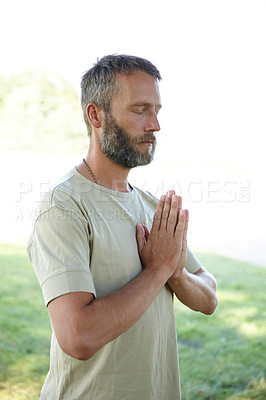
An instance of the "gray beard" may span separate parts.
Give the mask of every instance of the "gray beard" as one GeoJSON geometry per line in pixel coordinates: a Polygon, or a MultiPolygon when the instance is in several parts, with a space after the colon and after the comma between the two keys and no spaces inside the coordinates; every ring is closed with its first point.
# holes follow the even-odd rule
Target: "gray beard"
{"type": "Polygon", "coordinates": [[[135,167],[149,164],[153,159],[154,154],[156,145],[156,141],[153,134],[150,133],[138,138],[138,141],[130,138],[129,134],[118,125],[115,122],[111,114],[106,112],[105,116],[106,118],[103,133],[102,131],[101,144],[102,150],[105,155],[115,163],[123,167],[128,168],[133,168],[135,167]],[[139,152],[136,148],[136,144],[140,141],[144,141],[147,140],[152,140],[153,144],[152,148],[149,152],[143,153],[139,152]]]}

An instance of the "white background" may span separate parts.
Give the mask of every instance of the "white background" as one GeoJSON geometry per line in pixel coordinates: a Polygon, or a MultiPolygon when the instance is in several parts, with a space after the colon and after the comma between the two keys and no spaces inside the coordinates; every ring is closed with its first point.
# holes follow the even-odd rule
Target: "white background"
{"type": "MultiPolygon", "coordinates": [[[[0,30],[1,46],[0,74],[8,74],[32,67],[59,74],[72,83],[79,93],[80,76],[101,56],[114,53],[127,53],[147,58],[155,64],[161,72],[163,79],[160,85],[163,105],[160,118],[161,125],[155,161],[149,166],[132,171],[130,180],[158,195],[174,186],[183,197],[185,205],[190,211],[190,241],[192,249],[214,251],[233,256],[266,266],[265,209],[265,150],[264,137],[266,133],[265,113],[266,109],[266,0],[200,0],[166,1],[136,0],[132,2],[115,0],[111,1],[10,0],[1,2],[0,30]]],[[[0,241],[25,241],[31,220],[32,203],[49,182],[79,161],[84,154],[59,162],[54,158],[38,157],[1,153],[0,165],[2,186],[0,203],[1,213],[0,241]]]]}

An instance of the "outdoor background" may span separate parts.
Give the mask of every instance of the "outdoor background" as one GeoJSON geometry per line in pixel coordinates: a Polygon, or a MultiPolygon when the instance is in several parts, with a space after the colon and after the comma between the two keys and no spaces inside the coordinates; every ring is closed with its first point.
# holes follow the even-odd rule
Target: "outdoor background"
{"type": "Polygon", "coordinates": [[[163,107],[160,113],[161,132],[157,134],[158,142],[155,160],[151,165],[132,170],[129,181],[158,196],[172,188],[182,195],[185,207],[190,210],[189,245],[199,255],[218,282],[220,304],[214,316],[206,317],[188,311],[176,303],[177,329],[179,337],[183,395],[185,399],[265,399],[265,391],[265,297],[266,275],[265,199],[266,189],[265,177],[266,91],[266,0],[219,0],[112,1],[10,0],[1,2],[0,31],[1,50],[0,63],[0,171],[1,185],[0,208],[0,251],[1,282],[0,293],[0,399],[36,399],[48,368],[50,327],[49,321],[34,274],[25,253],[25,246],[34,214],[34,204],[53,181],[78,163],[86,155],[88,140],[79,104],[80,80],[83,73],[100,57],[107,54],[122,53],[137,55],[149,59],[159,68],[163,79],[160,85],[163,107]]]}

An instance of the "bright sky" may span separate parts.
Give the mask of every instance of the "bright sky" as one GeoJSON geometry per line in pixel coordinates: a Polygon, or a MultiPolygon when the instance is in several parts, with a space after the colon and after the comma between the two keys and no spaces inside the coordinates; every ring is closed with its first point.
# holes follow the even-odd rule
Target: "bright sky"
{"type": "MultiPolygon", "coordinates": [[[[265,145],[261,142],[266,133],[266,22],[266,0],[137,0],[130,2],[123,0],[104,0],[100,1],[70,0],[2,0],[0,22],[1,54],[0,73],[10,73],[33,67],[58,73],[71,82],[79,92],[80,75],[99,57],[113,53],[124,53],[142,56],[153,62],[161,72],[163,79],[160,85],[163,105],[157,157],[161,162],[182,161],[191,179],[190,164],[195,177],[220,174],[224,171],[224,179],[237,175],[239,181],[250,179],[253,203],[249,202],[248,213],[255,209],[257,217],[261,215],[258,211],[264,201],[265,189],[265,145]],[[198,160],[204,164],[197,164],[198,160]]],[[[240,215],[236,223],[244,223],[240,215]]]]}

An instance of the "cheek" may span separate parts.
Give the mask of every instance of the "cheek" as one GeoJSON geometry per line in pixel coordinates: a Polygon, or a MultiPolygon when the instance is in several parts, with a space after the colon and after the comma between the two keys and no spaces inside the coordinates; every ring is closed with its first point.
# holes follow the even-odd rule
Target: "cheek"
{"type": "Polygon", "coordinates": [[[129,116],[129,117],[125,119],[121,119],[119,122],[119,126],[132,137],[137,136],[143,131],[145,124],[143,116],[135,115],[131,116],[129,116]]]}
{"type": "Polygon", "coordinates": [[[132,116],[131,117],[128,122],[128,130],[131,130],[133,133],[138,134],[141,132],[143,132],[146,124],[146,117],[147,116],[143,115],[136,114],[132,116]]]}

